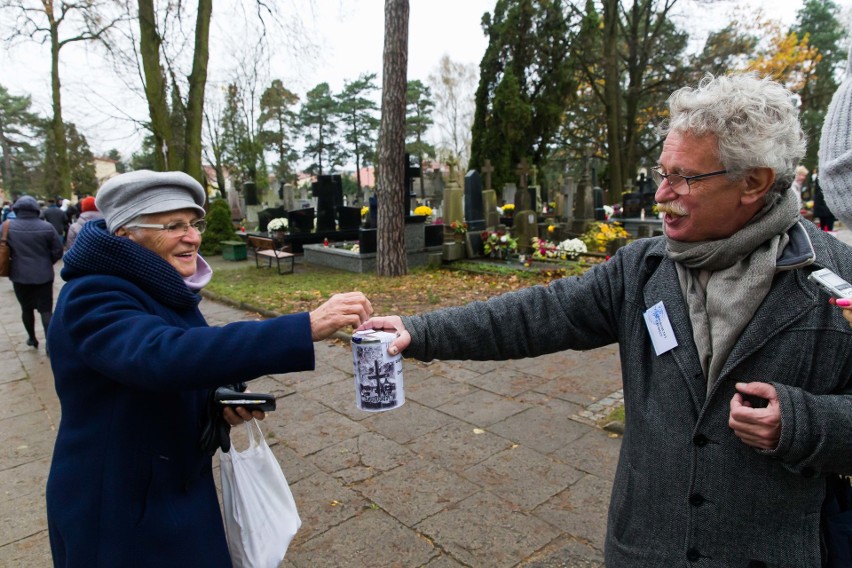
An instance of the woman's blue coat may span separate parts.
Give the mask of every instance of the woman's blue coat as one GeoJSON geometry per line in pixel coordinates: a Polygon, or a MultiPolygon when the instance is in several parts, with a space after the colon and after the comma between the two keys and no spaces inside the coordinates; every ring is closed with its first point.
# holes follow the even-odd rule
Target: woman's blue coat
{"type": "Polygon", "coordinates": [[[177,566],[231,567],[209,457],[200,450],[199,442],[209,388],[269,374],[314,369],[314,355],[309,316],[306,312],[258,322],[239,322],[220,327],[208,327],[198,308],[199,296],[188,289],[179,274],[159,256],[129,240],[109,235],[102,220],[86,223],[73,248],[66,255],[62,276],[67,282],[61,291],[47,337],[62,414],[47,487],[47,507],[51,546],[56,567],[177,566]],[[263,358],[252,355],[262,348],[263,358]]]}

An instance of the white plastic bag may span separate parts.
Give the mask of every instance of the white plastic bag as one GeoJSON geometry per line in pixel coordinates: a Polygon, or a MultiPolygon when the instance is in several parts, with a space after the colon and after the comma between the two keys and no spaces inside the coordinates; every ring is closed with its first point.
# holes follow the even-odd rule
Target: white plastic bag
{"type": "Polygon", "coordinates": [[[256,420],[246,423],[250,447],[241,453],[232,446],[229,452],[220,454],[220,467],[223,498],[225,531],[232,561],[235,568],[277,568],[301,523],[292,494],[277,460],[268,445],[256,420]]]}

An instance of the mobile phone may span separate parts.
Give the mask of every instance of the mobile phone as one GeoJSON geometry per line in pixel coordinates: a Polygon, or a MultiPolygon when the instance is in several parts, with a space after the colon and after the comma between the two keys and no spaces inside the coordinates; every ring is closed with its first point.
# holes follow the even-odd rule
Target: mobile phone
{"type": "Polygon", "coordinates": [[[241,406],[250,411],[259,410],[266,412],[276,410],[276,400],[274,394],[247,392],[241,392],[222,387],[216,390],[215,399],[220,405],[234,407],[241,406]]]}
{"type": "Polygon", "coordinates": [[[827,268],[825,268],[812,272],[807,278],[816,283],[829,294],[836,298],[852,298],[852,284],[851,284],[827,268]]]}

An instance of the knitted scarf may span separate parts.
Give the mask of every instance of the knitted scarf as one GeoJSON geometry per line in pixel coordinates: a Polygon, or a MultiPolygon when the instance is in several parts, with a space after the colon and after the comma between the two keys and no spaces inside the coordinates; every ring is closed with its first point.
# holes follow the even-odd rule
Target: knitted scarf
{"type": "Polygon", "coordinates": [[[742,228],[728,238],[701,242],[682,242],[667,238],[667,256],[676,263],[681,289],[687,303],[695,342],[707,382],[708,392],[717,379],[736,341],[769,291],[776,268],[776,261],[788,241],[787,231],[795,224],[799,215],[798,198],[791,189],[781,194],[774,193],[767,200],[767,204],[742,228]]]}

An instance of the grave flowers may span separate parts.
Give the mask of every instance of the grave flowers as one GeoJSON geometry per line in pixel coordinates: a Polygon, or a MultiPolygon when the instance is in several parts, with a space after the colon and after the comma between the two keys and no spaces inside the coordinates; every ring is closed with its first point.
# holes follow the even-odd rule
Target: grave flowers
{"type": "Polygon", "coordinates": [[[514,213],[515,209],[515,204],[509,203],[502,206],[500,213],[501,215],[507,217],[512,217],[514,213]]]}
{"type": "Polygon", "coordinates": [[[414,211],[414,215],[418,216],[422,216],[431,217],[433,212],[431,208],[425,205],[421,205],[416,207],[414,211]]]}
{"type": "Polygon", "coordinates": [[[270,238],[272,238],[276,248],[283,246],[284,242],[285,234],[288,228],[288,218],[274,218],[267,225],[267,230],[270,238]]]}
{"type": "Polygon", "coordinates": [[[452,230],[455,240],[459,242],[463,241],[463,240],[468,228],[467,223],[463,221],[453,221],[450,225],[450,229],[452,230]]]}
{"type": "Polygon", "coordinates": [[[586,244],[581,240],[577,238],[572,239],[568,239],[561,242],[557,245],[557,250],[559,254],[560,258],[572,260],[576,260],[579,254],[588,252],[586,244]]]}
{"type": "Polygon", "coordinates": [[[631,238],[630,234],[617,222],[595,222],[590,227],[580,238],[585,243],[589,250],[600,252],[607,252],[611,242],[619,241],[625,243],[631,238]]]}
{"type": "Polygon", "coordinates": [[[489,231],[485,230],[481,234],[485,254],[493,258],[497,258],[501,259],[506,258],[508,254],[517,252],[517,240],[513,238],[508,234],[503,231],[489,231]]]}

